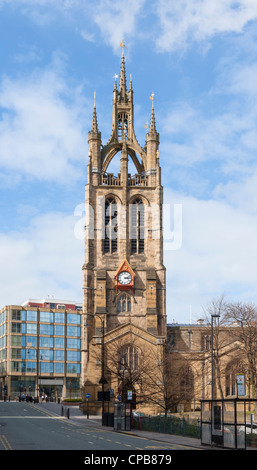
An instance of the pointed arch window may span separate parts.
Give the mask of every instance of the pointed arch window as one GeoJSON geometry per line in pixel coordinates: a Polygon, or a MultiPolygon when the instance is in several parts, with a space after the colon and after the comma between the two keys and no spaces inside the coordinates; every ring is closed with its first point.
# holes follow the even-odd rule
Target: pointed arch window
{"type": "Polygon", "coordinates": [[[137,346],[131,345],[126,345],[121,349],[120,358],[120,370],[135,371],[139,369],[141,356],[140,351],[137,346]]]}
{"type": "Polygon", "coordinates": [[[131,312],[131,300],[130,296],[123,294],[119,299],[117,303],[117,313],[127,313],[131,312]]]}
{"type": "Polygon", "coordinates": [[[117,252],[117,214],[118,216],[117,210],[117,206],[116,202],[114,198],[108,198],[105,203],[105,216],[104,225],[105,223],[104,231],[105,229],[103,244],[103,250],[104,254],[109,253],[113,253],[117,252]]]}
{"type": "Polygon", "coordinates": [[[118,116],[118,140],[122,140],[124,135],[126,137],[127,137],[128,127],[128,115],[124,113],[119,113],[118,116]]]}
{"type": "Polygon", "coordinates": [[[232,360],[227,366],[225,371],[226,389],[226,396],[235,396],[237,393],[237,374],[241,373],[245,374],[245,369],[246,369],[245,365],[242,361],[238,360],[232,360]]]}
{"type": "Polygon", "coordinates": [[[133,202],[130,207],[130,227],[131,249],[131,254],[139,254],[144,253],[144,240],[145,232],[144,228],[145,218],[145,208],[143,203],[141,199],[137,197],[133,202]]]}

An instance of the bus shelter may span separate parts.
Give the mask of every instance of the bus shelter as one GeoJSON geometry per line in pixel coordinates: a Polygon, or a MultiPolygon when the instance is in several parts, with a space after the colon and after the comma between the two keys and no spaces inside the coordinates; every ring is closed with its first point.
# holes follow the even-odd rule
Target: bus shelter
{"type": "Polygon", "coordinates": [[[248,399],[237,398],[233,399],[201,400],[201,442],[203,445],[219,447],[231,449],[246,449],[247,442],[251,438],[257,442],[257,426],[254,421],[254,416],[257,411],[257,399],[248,399]],[[248,433],[248,439],[246,439],[248,433]]]}

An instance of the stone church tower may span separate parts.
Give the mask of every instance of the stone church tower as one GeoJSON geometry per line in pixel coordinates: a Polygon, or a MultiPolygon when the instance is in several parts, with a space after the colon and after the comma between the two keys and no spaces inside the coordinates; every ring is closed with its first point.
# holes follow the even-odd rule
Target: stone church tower
{"type": "MultiPolygon", "coordinates": [[[[102,340],[106,348],[114,339],[121,338],[124,345],[129,345],[134,335],[141,341],[142,350],[146,343],[158,348],[166,336],[165,284],[165,268],[163,264],[163,243],[162,212],[163,190],[161,183],[161,171],[159,163],[159,135],[156,128],[153,100],[152,105],[150,125],[147,133],[145,146],[141,147],[137,140],[134,125],[134,101],[132,79],[127,87],[124,51],[123,45],[119,80],[118,84],[115,77],[112,106],[112,128],[109,141],[103,146],[98,126],[96,107],[94,103],[92,126],[88,135],[89,153],[85,191],[86,213],[85,236],[85,261],[83,267],[83,322],[82,363],[82,385],[92,398],[97,399],[97,391],[101,390],[99,383],[101,376],[101,365],[93,351],[101,350],[102,340]],[[120,167],[116,174],[107,172],[113,157],[118,154],[120,167]],[[129,160],[135,168],[134,174],[129,174],[129,160]]],[[[114,389],[114,395],[119,384],[111,383],[108,378],[106,388],[114,389]]]]}

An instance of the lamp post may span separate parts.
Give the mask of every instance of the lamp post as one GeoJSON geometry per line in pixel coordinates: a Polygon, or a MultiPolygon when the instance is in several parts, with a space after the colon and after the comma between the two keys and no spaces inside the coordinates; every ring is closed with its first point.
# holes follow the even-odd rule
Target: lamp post
{"type": "Polygon", "coordinates": [[[104,376],[105,364],[105,354],[104,335],[104,319],[101,318],[100,315],[96,314],[91,314],[87,313],[88,316],[96,317],[96,316],[100,319],[101,323],[102,340],[101,351],[101,357],[102,367],[101,378],[99,382],[102,386],[102,426],[104,423],[104,387],[105,383],[107,383],[104,376]]]}
{"type": "Polygon", "coordinates": [[[212,314],[211,317],[211,364],[212,372],[211,389],[211,398],[213,401],[214,391],[214,375],[213,358],[213,322],[214,318],[220,318],[220,315],[218,314],[212,314]]]}

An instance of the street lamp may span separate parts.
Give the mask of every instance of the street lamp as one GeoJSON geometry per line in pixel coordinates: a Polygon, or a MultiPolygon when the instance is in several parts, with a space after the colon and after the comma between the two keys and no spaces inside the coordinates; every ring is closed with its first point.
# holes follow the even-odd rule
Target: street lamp
{"type": "Polygon", "coordinates": [[[104,337],[104,319],[101,318],[100,315],[96,314],[91,314],[87,313],[88,316],[96,317],[96,316],[100,319],[101,323],[102,337],[102,344],[101,351],[102,363],[102,367],[101,378],[99,382],[102,386],[102,426],[104,423],[104,386],[107,382],[104,376],[105,362],[105,356],[104,337]]]}
{"type": "Polygon", "coordinates": [[[212,314],[211,317],[211,365],[212,371],[211,392],[211,398],[213,401],[214,389],[214,375],[213,358],[213,322],[214,318],[220,318],[220,315],[218,314],[212,314]]]}

